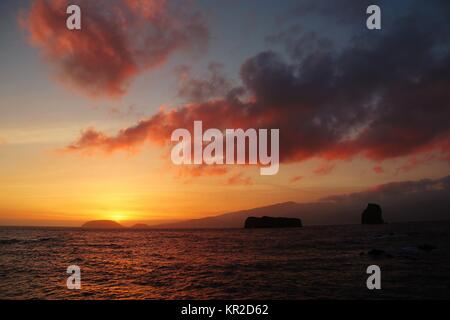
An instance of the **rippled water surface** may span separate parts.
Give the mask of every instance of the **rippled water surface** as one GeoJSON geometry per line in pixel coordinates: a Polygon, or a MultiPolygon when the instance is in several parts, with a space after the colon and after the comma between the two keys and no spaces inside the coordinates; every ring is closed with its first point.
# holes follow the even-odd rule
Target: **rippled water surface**
{"type": "Polygon", "coordinates": [[[0,299],[265,299],[350,298],[450,298],[450,222],[437,223],[427,223],[391,224],[379,226],[308,226],[301,229],[269,230],[136,230],[90,231],[62,228],[0,228],[0,299]],[[372,264],[380,265],[382,272],[382,291],[369,291],[366,287],[366,267],[372,264]],[[81,267],[82,287],[79,291],[66,289],[66,267],[74,264],[81,267]],[[387,253],[374,257],[366,253],[373,248],[383,250],[387,253]],[[417,248],[426,243],[437,248],[429,252],[417,248]]]}

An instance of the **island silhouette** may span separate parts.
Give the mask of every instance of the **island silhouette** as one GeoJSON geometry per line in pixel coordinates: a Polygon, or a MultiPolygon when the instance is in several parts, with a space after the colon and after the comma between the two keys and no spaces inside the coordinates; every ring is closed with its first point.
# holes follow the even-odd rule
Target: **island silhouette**
{"type": "MultiPolygon", "coordinates": [[[[236,219],[241,222],[236,227],[240,228],[243,227],[247,229],[260,228],[285,228],[302,227],[304,222],[298,217],[284,217],[277,215],[280,213],[289,213],[289,210],[293,210],[292,214],[298,216],[300,213],[294,210],[298,204],[291,202],[249,210],[240,213],[228,214],[218,217],[232,218],[234,224],[236,219]],[[272,211],[272,215],[263,214],[259,216],[251,215],[254,213],[267,213],[272,211]]],[[[204,221],[209,222],[209,219],[215,218],[204,218],[202,219],[192,220],[184,222],[174,223],[166,225],[158,225],[154,226],[142,223],[137,223],[131,226],[130,229],[155,229],[164,226],[167,228],[175,228],[180,225],[186,228],[207,228],[207,226],[202,224],[204,221]],[[194,223],[189,225],[190,221],[194,223]],[[194,224],[199,221],[200,224],[194,224]]],[[[361,224],[384,224],[381,207],[380,205],[373,203],[368,203],[367,208],[360,214],[361,224]]],[[[126,227],[113,220],[95,220],[84,223],[81,227],[84,229],[122,229],[126,227]]],[[[229,225],[224,224],[219,228],[229,228],[229,225]]],[[[356,223],[356,218],[352,223],[356,223]]]]}
{"type": "Polygon", "coordinates": [[[248,217],[245,221],[244,228],[248,229],[265,228],[297,228],[302,227],[302,221],[297,218],[273,217],[263,216],[265,217],[248,217]]]}

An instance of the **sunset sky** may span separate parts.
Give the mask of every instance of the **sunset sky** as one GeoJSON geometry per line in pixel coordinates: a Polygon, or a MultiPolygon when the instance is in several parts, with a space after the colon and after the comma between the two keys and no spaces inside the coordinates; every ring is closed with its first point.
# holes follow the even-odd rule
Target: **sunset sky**
{"type": "Polygon", "coordinates": [[[65,28],[67,0],[1,1],[0,42],[0,225],[79,225],[86,220],[103,219],[153,222],[200,217],[287,201],[310,202],[326,197],[366,190],[389,182],[443,177],[450,174],[450,8],[449,1],[377,1],[383,12],[383,30],[367,31],[365,9],[370,2],[355,0],[331,1],[285,0],[281,1],[235,0],[159,1],[155,0],[75,1],[82,8],[82,31],[70,31],[65,28]],[[193,120],[202,120],[206,128],[279,128],[281,166],[277,176],[260,176],[258,166],[173,166],[170,157],[170,133],[177,128],[192,128],[193,120]]]}

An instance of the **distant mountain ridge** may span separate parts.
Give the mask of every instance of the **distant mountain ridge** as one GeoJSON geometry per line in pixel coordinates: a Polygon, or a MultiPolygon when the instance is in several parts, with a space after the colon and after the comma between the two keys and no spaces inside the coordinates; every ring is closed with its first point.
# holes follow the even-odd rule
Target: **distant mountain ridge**
{"type": "Polygon", "coordinates": [[[252,216],[259,217],[264,216],[298,218],[303,220],[305,225],[336,224],[346,224],[359,223],[360,217],[363,207],[359,208],[357,207],[345,209],[338,207],[331,203],[298,203],[290,201],[266,206],[220,214],[220,215],[165,224],[155,225],[150,226],[150,228],[180,228],[184,229],[197,228],[242,228],[247,218],[252,216]],[[349,212],[345,216],[340,213],[344,212],[349,212]]]}
{"type": "MultiPolygon", "coordinates": [[[[243,228],[245,220],[250,216],[259,217],[265,216],[295,218],[301,219],[304,225],[324,225],[357,224],[361,223],[361,214],[366,207],[368,203],[379,203],[383,209],[383,216],[387,222],[416,221],[429,221],[450,220],[450,175],[436,179],[424,179],[416,181],[406,181],[390,183],[378,186],[369,190],[355,193],[327,197],[315,202],[305,203],[285,202],[249,209],[236,211],[203,218],[159,224],[149,225],[138,223],[130,228],[137,229],[164,229],[219,228],[243,228]]],[[[84,224],[83,228],[115,229],[124,227],[116,222],[105,220],[91,221],[84,224]]]]}
{"type": "Polygon", "coordinates": [[[286,202],[245,210],[241,210],[203,218],[149,226],[152,228],[242,228],[246,218],[253,216],[260,217],[264,216],[301,218],[304,225],[322,225],[359,224],[361,220],[361,214],[368,204],[373,202],[381,204],[387,222],[414,221],[427,221],[450,220],[450,175],[437,179],[426,179],[415,181],[406,181],[390,183],[378,186],[369,190],[343,195],[331,196],[315,202],[306,203],[286,202]]]}
{"type": "Polygon", "coordinates": [[[292,202],[284,202],[277,204],[245,210],[241,210],[237,211],[209,217],[194,219],[178,222],[151,226],[151,228],[228,228],[243,228],[245,219],[250,216],[260,216],[269,215],[273,216],[284,215],[293,215],[297,209],[298,203],[292,202]]]}

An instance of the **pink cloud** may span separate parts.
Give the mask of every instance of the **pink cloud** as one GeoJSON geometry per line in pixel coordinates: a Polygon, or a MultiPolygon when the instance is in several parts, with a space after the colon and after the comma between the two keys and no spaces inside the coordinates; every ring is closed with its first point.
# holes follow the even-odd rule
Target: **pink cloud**
{"type": "Polygon", "coordinates": [[[327,162],[321,164],[313,170],[315,174],[320,175],[325,175],[331,173],[334,168],[335,168],[335,164],[327,162]]]}
{"type": "Polygon", "coordinates": [[[201,16],[192,10],[187,2],[180,2],[178,8],[166,1],[148,0],[135,0],[113,1],[99,0],[93,1],[85,0],[71,1],[70,4],[78,4],[82,11],[82,29],[78,31],[67,30],[66,25],[68,0],[37,0],[31,6],[29,12],[20,16],[20,24],[28,31],[30,43],[39,49],[49,64],[53,66],[58,77],[63,83],[90,97],[102,97],[117,98],[125,94],[131,82],[136,76],[165,62],[173,52],[201,47],[207,39],[208,33],[201,16]]]}
{"type": "Polygon", "coordinates": [[[377,165],[373,167],[373,171],[378,174],[384,173],[384,172],[383,168],[379,165],[377,165]]]}
{"type": "Polygon", "coordinates": [[[245,177],[243,173],[238,173],[228,178],[227,183],[227,185],[252,185],[253,183],[251,177],[245,177]]]}
{"type": "Polygon", "coordinates": [[[295,176],[291,178],[290,181],[292,183],[298,182],[299,181],[303,179],[303,176],[295,176]]]}

